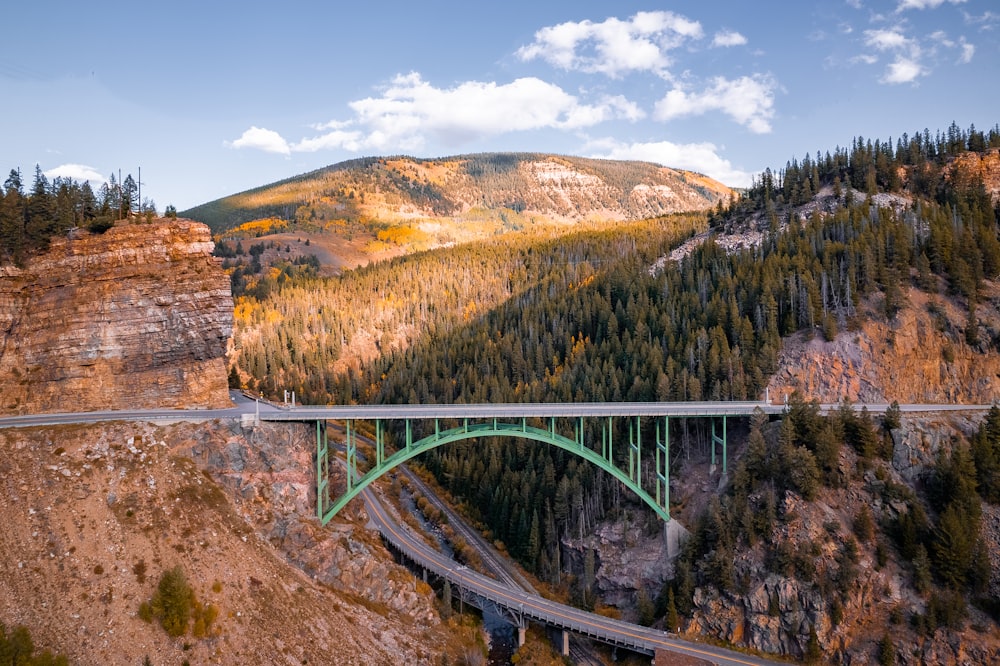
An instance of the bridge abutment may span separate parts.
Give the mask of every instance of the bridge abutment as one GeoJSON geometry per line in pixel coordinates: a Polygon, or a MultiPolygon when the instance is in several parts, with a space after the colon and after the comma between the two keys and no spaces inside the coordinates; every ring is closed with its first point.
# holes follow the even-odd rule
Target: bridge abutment
{"type": "Polygon", "coordinates": [[[664,524],[664,537],[666,544],[668,557],[672,559],[679,555],[681,549],[690,535],[687,529],[680,524],[676,519],[672,519],[664,524]]]}

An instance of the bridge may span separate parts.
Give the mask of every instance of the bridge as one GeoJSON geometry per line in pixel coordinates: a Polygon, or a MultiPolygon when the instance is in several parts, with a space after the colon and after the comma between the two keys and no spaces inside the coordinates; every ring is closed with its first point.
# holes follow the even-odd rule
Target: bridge
{"type": "Polygon", "coordinates": [[[727,418],[746,417],[759,410],[769,414],[780,413],[785,407],[756,402],[692,402],[684,403],[527,403],[426,405],[375,405],[295,408],[261,415],[261,420],[316,421],[317,517],[325,524],[376,479],[408,460],[437,447],[473,438],[494,437],[522,438],[554,446],[582,457],[619,480],[668,524],[671,520],[669,508],[670,454],[670,418],[708,418],[711,422],[711,464],[715,466],[719,456],[723,474],[728,473],[727,418]],[[345,423],[346,489],[339,497],[331,498],[330,469],[330,449],[325,422],[336,421],[345,423]],[[375,424],[369,436],[374,442],[374,456],[369,458],[370,467],[363,473],[359,466],[357,422],[375,424]],[[654,467],[652,479],[643,479],[643,431],[652,436],[654,467]],[[395,451],[388,449],[389,425],[396,423],[402,439],[395,451]],[[624,446],[623,468],[615,464],[615,445],[624,446]],[[616,443],[615,432],[627,432],[625,443],[616,443]],[[595,435],[588,442],[588,433],[595,435]]]}

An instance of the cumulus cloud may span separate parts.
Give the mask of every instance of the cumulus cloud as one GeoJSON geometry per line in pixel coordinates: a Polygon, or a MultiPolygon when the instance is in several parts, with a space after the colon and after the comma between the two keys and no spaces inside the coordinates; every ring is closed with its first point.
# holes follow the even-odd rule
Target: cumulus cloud
{"type": "Polygon", "coordinates": [[[68,178],[78,182],[83,181],[88,181],[92,183],[105,183],[107,179],[94,168],[86,165],[76,164],[73,163],[60,165],[43,173],[48,179],[61,178],[68,178]]]}
{"type": "Polygon", "coordinates": [[[655,106],[654,118],[665,121],[684,116],[701,115],[713,111],[721,111],[738,123],[745,126],[755,133],[769,133],[771,129],[770,121],[774,115],[774,95],[777,85],[773,78],[761,75],[753,75],[730,80],[720,76],[713,79],[710,87],[700,92],[687,92],[679,87],[671,90],[655,106]]]}
{"type": "Polygon", "coordinates": [[[238,149],[245,148],[251,148],[273,153],[290,155],[290,147],[284,138],[278,133],[272,130],[252,126],[234,141],[225,143],[229,147],[238,149]]]}
{"type": "Polygon", "coordinates": [[[349,120],[335,120],[311,126],[321,134],[290,143],[275,132],[253,127],[230,145],[234,147],[250,147],[275,153],[312,152],[328,149],[365,150],[420,150],[430,137],[443,145],[457,146],[474,139],[514,132],[544,129],[578,130],[614,119],[636,121],[646,116],[641,108],[623,96],[603,96],[588,104],[555,85],[532,77],[520,78],[506,84],[472,81],[462,83],[452,88],[437,88],[415,73],[398,76],[377,96],[357,100],[348,104],[355,115],[349,120]]]}
{"type": "Polygon", "coordinates": [[[900,0],[895,11],[900,12],[911,9],[923,10],[924,9],[934,9],[946,3],[957,5],[965,3],[967,0],[900,0]]]}
{"type": "Polygon", "coordinates": [[[960,64],[967,64],[971,62],[974,56],[976,48],[972,43],[968,43],[964,38],[960,40],[961,54],[959,60],[960,64]]]}
{"type": "Polygon", "coordinates": [[[637,119],[642,116],[641,110],[623,97],[606,97],[593,104],[584,103],[558,86],[533,77],[520,78],[506,84],[472,81],[462,83],[450,89],[438,88],[423,80],[418,73],[396,77],[382,95],[352,102],[350,106],[355,113],[357,123],[391,138],[398,139],[428,133],[449,144],[458,144],[477,137],[545,128],[572,129],[586,127],[614,118],[637,119]]]}
{"type": "Polygon", "coordinates": [[[903,57],[899,57],[889,65],[881,81],[885,83],[894,84],[911,83],[919,76],[925,73],[921,65],[914,61],[903,57]]]}
{"type": "Polygon", "coordinates": [[[724,30],[714,34],[712,45],[718,47],[727,47],[743,45],[747,44],[747,40],[745,36],[735,31],[724,30]]]}
{"type": "Polygon", "coordinates": [[[891,29],[865,30],[865,43],[869,46],[881,51],[896,50],[906,48],[912,48],[914,44],[913,40],[905,36],[898,30],[896,28],[891,29]]]}
{"type": "MultiPolygon", "coordinates": [[[[900,84],[913,82],[920,76],[927,74],[927,68],[920,62],[924,54],[919,41],[905,35],[899,28],[867,30],[864,34],[865,44],[879,52],[891,55],[893,60],[886,68],[879,82],[889,84],[900,84]]],[[[943,32],[939,31],[931,34],[930,39],[947,46],[954,46],[947,39],[943,32]]],[[[872,64],[876,63],[878,59],[869,55],[860,57],[854,60],[872,64]]]]}
{"type": "Polygon", "coordinates": [[[733,167],[729,161],[719,155],[717,146],[709,142],[680,144],[667,141],[653,142],[623,143],[613,138],[591,141],[585,149],[593,158],[648,161],[675,168],[699,172],[715,179],[731,187],[748,187],[751,183],[751,174],[733,167]]]}
{"type": "Polygon", "coordinates": [[[668,69],[671,63],[668,52],[691,40],[701,39],[704,33],[700,23],[669,11],[639,12],[627,20],[611,18],[599,23],[589,21],[569,22],[543,28],[536,32],[534,42],[519,49],[515,54],[523,61],[541,59],[560,69],[605,74],[613,79],[631,71],[649,71],[668,77],[668,69]]]}

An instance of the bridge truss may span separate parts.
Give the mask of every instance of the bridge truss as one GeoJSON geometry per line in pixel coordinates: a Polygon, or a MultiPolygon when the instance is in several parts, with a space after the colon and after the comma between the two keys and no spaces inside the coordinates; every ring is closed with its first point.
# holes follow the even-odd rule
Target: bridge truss
{"type": "Polygon", "coordinates": [[[728,473],[727,417],[747,416],[762,407],[761,403],[634,403],[636,409],[628,409],[628,403],[603,404],[591,403],[567,410],[567,405],[528,405],[517,414],[516,406],[507,406],[504,415],[482,415],[489,411],[468,405],[435,406],[433,414],[394,416],[392,406],[385,406],[383,414],[374,406],[368,406],[365,414],[339,419],[345,424],[346,488],[340,496],[332,497],[331,462],[335,453],[329,441],[326,419],[316,419],[317,516],[324,525],[373,481],[406,461],[437,447],[471,439],[498,437],[521,438],[560,448],[585,459],[622,482],[666,522],[670,522],[670,418],[707,418],[711,420],[711,463],[714,468],[721,453],[722,474],[728,473]],[[653,446],[653,478],[643,478],[643,446],[653,446]],[[359,453],[358,441],[362,428],[374,449],[366,455],[359,453]],[[615,446],[625,446],[620,465],[615,462],[615,446]],[[615,431],[628,433],[623,444],[615,440],[615,431]],[[586,441],[588,433],[600,432],[593,442],[586,441]],[[395,449],[389,442],[401,439],[395,449]],[[422,437],[414,433],[427,431],[422,437]]]}

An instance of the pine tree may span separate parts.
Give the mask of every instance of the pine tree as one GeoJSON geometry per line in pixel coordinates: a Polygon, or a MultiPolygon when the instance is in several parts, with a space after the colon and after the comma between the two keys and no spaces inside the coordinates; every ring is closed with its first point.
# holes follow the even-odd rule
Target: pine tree
{"type": "Polygon", "coordinates": [[[822,650],[819,643],[818,635],[816,631],[815,625],[810,625],[809,635],[805,650],[804,661],[809,664],[819,663],[822,657],[822,650]]]}
{"type": "Polygon", "coordinates": [[[895,647],[891,638],[887,632],[881,640],[879,644],[879,662],[880,666],[894,666],[896,659],[896,654],[895,647]]]}
{"type": "Polygon", "coordinates": [[[673,586],[669,586],[667,590],[667,600],[665,618],[665,623],[666,627],[669,632],[679,632],[680,626],[679,618],[674,596],[673,586]]]}

